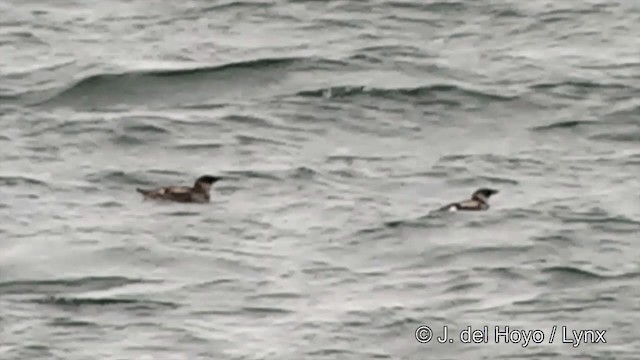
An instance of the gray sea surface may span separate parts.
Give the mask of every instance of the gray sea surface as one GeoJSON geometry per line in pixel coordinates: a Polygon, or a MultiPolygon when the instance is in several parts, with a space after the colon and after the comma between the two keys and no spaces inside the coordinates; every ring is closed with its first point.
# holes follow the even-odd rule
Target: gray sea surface
{"type": "Polygon", "coordinates": [[[0,0],[0,359],[162,359],[638,359],[640,339],[640,2],[583,0],[531,1],[434,1],[430,0],[312,1],[153,0],[77,1],[0,0]],[[202,174],[221,176],[208,205],[143,202],[135,188],[190,184],[202,174]],[[465,199],[479,186],[499,189],[488,212],[433,212],[448,202],[465,199]],[[451,341],[438,342],[446,325],[451,341]]]}

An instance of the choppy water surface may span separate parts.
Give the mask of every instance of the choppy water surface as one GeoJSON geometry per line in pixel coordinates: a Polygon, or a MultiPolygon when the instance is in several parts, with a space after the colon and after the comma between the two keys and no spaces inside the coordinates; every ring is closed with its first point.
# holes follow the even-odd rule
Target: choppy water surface
{"type": "Polygon", "coordinates": [[[248,1],[73,1],[51,2],[0,0],[0,359],[635,359],[640,349],[640,246],[640,36],[640,6],[633,2],[587,1],[248,1]],[[134,188],[190,183],[201,174],[221,175],[209,205],[143,203],[134,188]],[[481,185],[500,189],[489,212],[433,214],[431,210],[451,201],[463,199],[481,185]],[[495,344],[494,326],[544,332],[543,344],[495,344]],[[606,344],[562,344],[562,325],[571,330],[606,330],[606,344]],[[455,342],[421,344],[414,338],[417,327],[427,324],[439,337],[445,324],[455,342]],[[457,335],[469,325],[476,329],[489,328],[488,344],[463,344],[457,335]],[[555,324],[555,341],[548,343],[555,324]]]}

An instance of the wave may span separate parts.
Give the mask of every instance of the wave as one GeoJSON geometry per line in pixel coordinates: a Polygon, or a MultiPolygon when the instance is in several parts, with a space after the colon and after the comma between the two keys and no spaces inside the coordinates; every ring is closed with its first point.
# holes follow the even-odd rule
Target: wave
{"type": "Polygon", "coordinates": [[[10,94],[4,93],[6,94],[0,94],[0,104],[4,103],[4,102],[8,103],[12,103],[19,99],[20,99],[20,94],[10,94]]]}
{"type": "Polygon", "coordinates": [[[538,92],[546,96],[550,96],[556,99],[583,100],[589,97],[602,97],[605,93],[615,99],[626,98],[633,98],[635,90],[633,87],[621,83],[605,82],[601,82],[582,80],[569,80],[571,81],[549,82],[544,82],[528,86],[532,92],[538,92]]]}
{"type": "Polygon", "coordinates": [[[554,122],[550,124],[533,127],[529,129],[530,131],[543,134],[552,132],[571,131],[585,133],[592,140],[632,143],[637,143],[640,139],[640,128],[637,123],[632,123],[626,118],[599,121],[589,120],[575,120],[554,122]],[[603,131],[600,129],[607,129],[603,131]]]}
{"type": "Polygon", "coordinates": [[[590,89],[594,88],[601,89],[620,89],[627,88],[627,86],[622,84],[610,83],[601,83],[590,81],[565,81],[561,82],[557,82],[541,83],[530,86],[531,89],[542,90],[555,89],[564,87],[568,87],[578,89],[590,89]]]}
{"type": "Polygon", "coordinates": [[[210,12],[215,12],[237,8],[241,9],[250,8],[269,8],[275,5],[270,3],[249,1],[224,1],[217,4],[197,9],[198,14],[202,14],[210,12]]]}
{"type": "Polygon", "coordinates": [[[434,206],[434,209],[425,211],[426,214],[409,218],[403,218],[385,221],[379,224],[375,224],[368,227],[358,229],[354,233],[355,236],[364,235],[372,236],[377,239],[381,239],[389,236],[388,231],[394,229],[402,229],[413,228],[417,229],[436,228],[446,226],[446,224],[436,222],[448,213],[437,211],[438,206],[434,206]]]}
{"type": "Polygon", "coordinates": [[[466,10],[468,5],[461,1],[439,1],[429,2],[401,1],[395,0],[387,3],[387,5],[395,9],[407,9],[413,11],[420,11],[440,13],[449,11],[454,12],[460,12],[466,10]]]}
{"type": "Polygon", "coordinates": [[[402,100],[413,99],[423,99],[429,102],[443,103],[457,105],[471,99],[486,101],[511,101],[518,97],[488,90],[471,88],[465,85],[444,83],[412,87],[389,88],[377,87],[368,87],[357,84],[314,88],[313,81],[304,84],[311,89],[300,90],[287,86],[289,80],[297,82],[287,76],[300,71],[311,72],[336,70],[352,65],[349,58],[344,61],[313,57],[283,57],[281,58],[265,58],[219,65],[190,68],[130,71],[119,73],[103,73],[86,76],[63,90],[34,105],[39,106],[54,106],[98,109],[106,107],[113,109],[129,105],[138,105],[148,107],[176,107],[197,108],[201,106],[208,108],[219,106],[233,100],[270,96],[288,96],[337,98],[362,96],[402,100]]]}
{"type": "Polygon", "coordinates": [[[311,57],[284,57],[280,58],[265,58],[236,62],[213,66],[206,66],[190,68],[128,71],[121,73],[103,73],[86,76],[65,89],[46,99],[32,105],[39,106],[66,106],[90,108],[127,104],[164,105],[169,102],[173,105],[191,105],[216,99],[221,101],[254,95],[258,96],[262,93],[268,91],[268,84],[280,82],[288,72],[300,69],[315,69],[319,67],[326,67],[330,68],[344,66],[345,62],[311,57]]]}
{"type": "Polygon", "coordinates": [[[147,171],[152,174],[166,175],[173,176],[179,176],[183,175],[183,173],[176,171],[172,170],[160,169],[151,169],[147,171]]]}
{"type": "Polygon", "coordinates": [[[239,170],[226,172],[227,174],[248,178],[252,178],[274,180],[281,180],[285,178],[302,179],[311,179],[318,175],[318,172],[308,167],[301,166],[290,169],[264,170],[266,171],[254,170],[239,170]]]}
{"type": "Polygon", "coordinates": [[[627,142],[636,144],[640,142],[640,131],[636,130],[636,131],[630,130],[632,131],[609,132],[597,134],[588,137],[593,140],[600,140],[618,142],[627,142]]]}
{"type": "Polygon", "coordinates": [[[287,309],[275,307],[265,307],[267,306],[261,307],[255,306],[253,307],[242,307],[240,311],[248,313],[252,316],[259,316],[257,317],[263,316],[284,315],[292,313],[294,311],[287,309]]]}
{"type": "Polygon", "coordinates": [[[191,143],[181,144],[173,146],[173,148],[183,150],[188,150],[192,151],[197,150],[209,150],[222,148],[225,144],[214,142],[203,142],[201,143],[191,143]]]}
{"type": "Polygon", "coordinates": [[[404,88],[387,89],[381,88],[370,88],[363,86],[340,86],[301,91],[296,94],[297,96],[308,97],[314,97],[337,98],[361,96],[362,95],[373,97],[396,99],[421,98],[443,94],[451,94],[466,97],[496,101],[511,101],[518,97],[497,94],[466,88],[458,85],[448,84],[436,84],[432,85],[404,88]]]}
{"type": "Polygon", "coordinates": [[[105,122],[101,119],[97,119],[93,120],[67,120],[61,123],[48,123],[44,126],[36,128],[29,132],[29,136],[34,137],[38,137],[50,133],[58,133],[68,135],[76,135],[92,133],[113,133],[112,129],[105,128],[105,122]]]}
{"type": "Polygon", "coordinates": [[[280,145],[285,146],[291,146],[298,147],[293,144],[272,139],[265,137],[256,136],[248,135],[236,135],[235,137],[241,145],[262,144],[280,145]]]}
{"type": "Polygon", "coordinates": [[[379,162],[390,161],[397,161],[404,160],[410,157],[406,155],[389,156],[375,155],[328,155],[326,158],[328,162],[335,161],[343,161],[349,163],[359,160],[369,162],[376,162],[381,161],[379,162]]]}
{"type": "Polygon", "coordinates": [[[460,161],[464,162],[480,160],[485,162],[507,167],[513,168],[537,166],[546,164],[544,162],[536,158],[529,156],[526,154],[506,156],[488,153],[480,154],[465,154],[462,153],[458,154],[454,154],[441,156],[438,160],[436,164],[460,161]]]}
{"type": "Polygon", "coordinates": [[[581,269],[570,266],[552,266],[542,270],[542,272],[550,275],[557,280],[571,282],[576,281],[598,281],[610,279],[634,279],[640,276],[640,273],[632,273],[610,274],[611,275],[603,274],[599,274],[595,272],[581,269]]]}
{"type": "Polygon", "coordinates": [[[161,126],[153,124],[147,124],[131,125],[125,124],[123,130],[127,132],[153,133],[164,134],[171,133],[171,131],[161,126]]]}
{"type": "Polygon", "coordinates": [[[454,185],[467,186],[465,185],[481,187],[483,184],[487,184],[514,185],[518,185],[519,181],[510,178],[502,177],[491,176],[481,175],[475,176],[467,176],[459,178],[452,178],[446,182],[450,183],[454,185]]]}
{"type": "Polygon", "coordinates": [[[590,126],[600,124],[596,121],[588,121],[572,120],[570,121],[566,121],[556,122],[551,124],[538,126],[531,128],[532,131],[537,132],[541,132],[560,129],[573,129],[582,127],[586,126],[590,126]]]}
{"type": "Polygon", "coordinates": [[[298,58],[293,57],[289,58],[266,58],[239,62],[207,67],[201,67],[189,69],[163,70],[152,70],[129,73],[128,75],[166,77],[170,77],[190,75],[201,75],[223,71],[242,69],[262,69],[275,66],[285,66],[293,64],[300,61],[306,60],[306,58],[298,58]]]}
{"type": "Polygon", "coordinates": [[[166,302],[147,300],[120,298],[88,298],[68,297],[50,296],[43,299],[37,299],[32,302],[47,305],[82,307],[91,306],[107,306],[130,305],[138,309],[153,309],[158,307],[175,309],[179,307],[179,305],[171,302],[166,302]]]}
{"type": "Polygon", "coordinates": [[[157,282],[148,280],[132,279],[124,277],[112,276],[114,277],[88,277],[73,279],[37,280],[25,280],[5,282],[0,282],[0,294],[38,294],[55,292],[70,291],[78,292],[81,291],[91,291],[104,290],[116,287],[147,282],[157,282]]]}
{"type": "Polygon", "coordinates": [[[640,224],[640,221],[639,221],[626,216],[618,215],[613,215],[605,209],[598,207],[591,208],[586,211],[567,210],[565,207],[556,207],[549,212],[554,218],[559,220],[566,224],[581,223],[585,223],[593,225],[602,224],[616,226],[631,226],[635,231],[640,224]]]}
{"type": "Polygon", "coordinates": [[[49,186],[46,182],[32,178],[24,176],[0,176],[0,185],[5,186],[33,185],[42,186],[49,186]]]}
{"type": "Polygon", "coordinates": [[[92,183],[113,183],[118,184],[141,185],[148,185],[148,182],[140,179],[140,177],[135,174],[129,173],[123,171],[115,170],[106,170],[89,174],[84,178],[88,181],[92,183]]]}

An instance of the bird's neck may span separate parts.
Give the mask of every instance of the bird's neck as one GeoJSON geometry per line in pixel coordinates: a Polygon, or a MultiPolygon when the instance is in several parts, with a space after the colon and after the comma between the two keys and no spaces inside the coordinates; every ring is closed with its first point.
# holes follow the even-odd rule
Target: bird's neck
{"type": "Polygon", "coordinates": [[[205,194],[209,194],[211,186],[210,184],[200,183],[196,183],[194,186],[194,190],[201,193],[205,194]]]}
{"type": "Polygon", "coordinates": [[[473,201],[474,200],[476,200],[482,203],[486,204],[488,202],[488,198],[481,194],[476,194],[472,196],[473,201]]]}

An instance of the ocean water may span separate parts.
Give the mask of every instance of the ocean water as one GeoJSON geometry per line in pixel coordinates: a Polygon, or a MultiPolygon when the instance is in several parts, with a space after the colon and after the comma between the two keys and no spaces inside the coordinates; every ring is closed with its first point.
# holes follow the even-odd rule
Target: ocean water
{"type": "Polygon", "coordinates": [[[0,0],[0,359],[566,359],[638,359],[640,339],[640,5],[631,1],[435,1],[429,0],[275,1],[34,1],[0,0]],[[203,173],[225,178],[213,187],[210,205],[143,203],[134,188],[190,184],[203,173]],[[488,212],[433,213],[448,202],[465,199],[479,186],[499,189],[488,212]],[[426,326],[435,334],[429,343],[416,340],[427,335],[426,326]],[[451,341],[437,342],[446,325],[451,341]],[[501,334],[509,326],[509,343],[501,334]],[[583,342],[575,343],[573,329],[583,342]]]}

